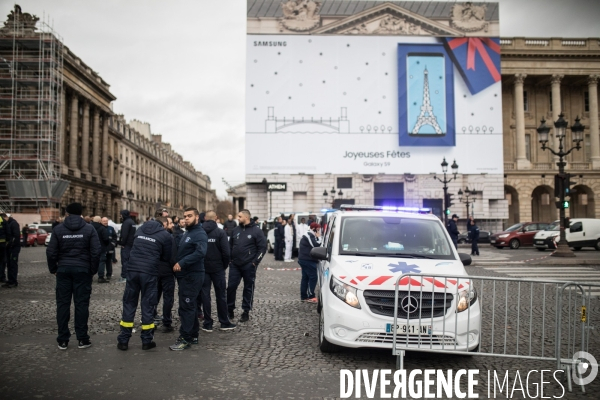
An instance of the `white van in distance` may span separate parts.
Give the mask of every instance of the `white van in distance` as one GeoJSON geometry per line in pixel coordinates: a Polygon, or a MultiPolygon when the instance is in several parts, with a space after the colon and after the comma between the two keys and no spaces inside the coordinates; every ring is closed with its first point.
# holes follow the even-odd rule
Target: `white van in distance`
{"type": "MultiPolygon", "coordinates": [[[[569,228],[565,230],[566,237],[569,247],[579,250],[584,247],[592,247],[600,251],[600,219],[582,218],[572,218],[570,222],[569,228]]],[[[539,251],[543,251],[547,249],[556,249],[558,241],[560,240],[560,226],[559,221],[555,221],[547,230],[538,232],[534,238],[533,244],[539,251]]]]}

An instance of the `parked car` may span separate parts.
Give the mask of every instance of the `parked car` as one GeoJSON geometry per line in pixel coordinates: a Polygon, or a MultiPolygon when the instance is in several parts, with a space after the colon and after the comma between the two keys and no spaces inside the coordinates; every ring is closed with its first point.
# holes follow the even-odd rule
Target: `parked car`
{"type": "MultiPolygon", "coordinates": [[[[28,231],[27,243],[26,246],[34,246],[41,245],[45,244],[46,239],[48,235],[48,234],[44,229],[38,228],[30,228],[28,231]]],[[[21,242],[23,238],[21,233],[21,242]]]]}
{"type": "MultiPolygon", "coordinates": [[[[492,234],[490,231],[481,231],[480,229],[480,235],[478,241],[478,243],[488,243],[490,242],[490,238],[492,234]]],[[[471,243],[471,239],[469,238],[467,233],[465,232],[466,233],[461,233],[458,238],[458,243],[460,244],[471,243]]]]}
{"type": "Polygon", "coordinates": [[[532,246],[534,237],[537,232],[545,230],[551,224],[546,222],[527,222],[523,223],[518,223],[508,228],[504,231],[490,236],[490,244],[499,249],[505,247],[509,247],[512,249],[517,249],[522,246],[532,246]]]}
{"type": "MultiPolygon", "coordinates": [[[[580,250],[584,247],[592,247],[600,251],[600,219],[580,218],[575,218],[570,220],[569,228],[565,230],[566,238],[568,245],[576,250],[580,250]]],[[[558,241],[560,240],[560,223],[557,221],[545,230],[537,233],[534,238],[534,246],[540,251],[544,251],[547,249],[556,249],[558,241]]]]}

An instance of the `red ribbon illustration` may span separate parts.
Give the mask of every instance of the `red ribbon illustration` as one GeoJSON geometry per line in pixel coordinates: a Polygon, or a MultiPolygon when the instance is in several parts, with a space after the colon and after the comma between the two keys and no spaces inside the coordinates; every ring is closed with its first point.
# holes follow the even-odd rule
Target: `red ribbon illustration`
{"type": "Polygon", "coordinates": [[[500,80],[501,76],[499,72],[490,57],[484,44],[488,46],[493,52],[500,54],[500,46],[490,38],[456,38],[448,42],[449,47],[453,50],[467,43],[467,70],[471,70],[475,71],[475,57],[477,52],[478,52],[491,75],[496,82],[500,80]]]}

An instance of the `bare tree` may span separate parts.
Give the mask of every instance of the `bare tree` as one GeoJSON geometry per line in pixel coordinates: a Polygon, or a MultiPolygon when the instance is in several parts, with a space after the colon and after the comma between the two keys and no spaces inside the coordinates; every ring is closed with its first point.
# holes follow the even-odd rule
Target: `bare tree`
{"type": "Polygon", "coordinates": [[[218,202],[215,210],[217,214],[218,218],[220,218],[222,222],[226,221],[229,214],[232,214],[233,210],[233,204],[228,200],[218,200],[218,202]]]}

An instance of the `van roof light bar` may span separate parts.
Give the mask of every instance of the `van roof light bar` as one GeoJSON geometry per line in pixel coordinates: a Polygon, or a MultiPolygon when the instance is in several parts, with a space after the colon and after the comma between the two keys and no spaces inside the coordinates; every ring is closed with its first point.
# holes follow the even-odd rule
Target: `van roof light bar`
{"type": "Polygon", "coordinates": [[[341,205],[339,210],[346,211],[385,211],[402,212],[423,214],[427,214],[431,213],[431,208],[407,207],[385,206],[354,205],[341,205]]]}

